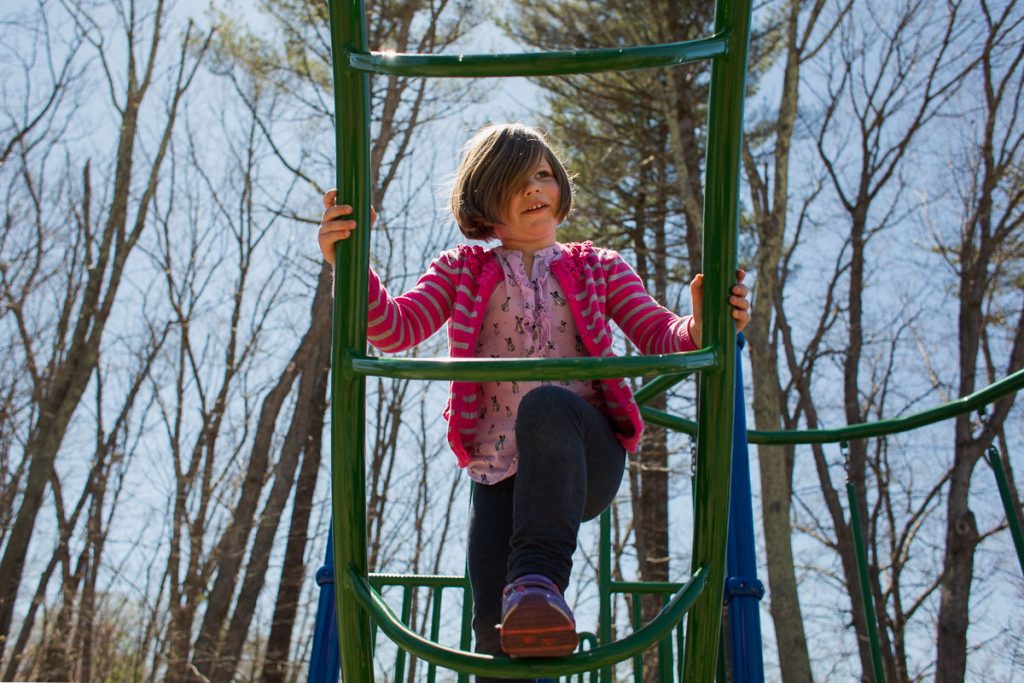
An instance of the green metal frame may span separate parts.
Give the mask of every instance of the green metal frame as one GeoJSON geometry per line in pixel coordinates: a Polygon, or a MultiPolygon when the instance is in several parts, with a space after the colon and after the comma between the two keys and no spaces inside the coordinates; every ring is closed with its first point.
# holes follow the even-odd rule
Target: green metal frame
{"type": "MultiPolygon", "coordinates": [[[[671,648],[670,633],[676,628],[682,661],[677,672],[666,667],[665,676],[708,683],[718,674],[732,442],[735,332],[726,301],[736,267],[740,151],[751,0],[717,0],[713,35],[697,40],[632,48],[501,55],[413,55],[370,52],[367,45],[365,9],[361,0],[329,0],[335,93],[339,201],[353,205],[358,224],[370,225],[369,146],[370,138],[369,73],[397,76],[454,77],[540,76],[672,66],[704,59],[712,59],[704,209],[704,348],[693,353],[609,359],[462,360],[382,359],[365,356],[370,230],[358,230],[336,247],[337,276],[335,290],[331,416],[332,484],[336,594],[342,678],[347,683],[373,682],[373,633],[379,627],[404,650],[431,663],[461,672],[513,678],[599,671],[601,681],[611,682],[611,666],[654,644],[671,648]],[[371,576],[367,573],[364,451],[365,377],[378,376],[440,380],[580,379],[661,375],[636,393],[641,405],[693,372],[701,372],[696,423],[644,407],[645,420],[697,436],[692,579],[684,585],[612,583],[609,557],[601,553],[598,646],[563,659],[511,662],[441,646],[407,629],[409,592],[403,600],[403,619],[394,614],[379,595],[383,585],[427,586],[438,592],[433,603],[432,632],[439,628],[441,590],[466,587],[461,577],[421,577],[371,576]],[[622,640],[611,644],[611,605],[613,592],[671,594],[658,617],[622,640]],[[685,644],[678,623],[688,613],[685,644]]],[[[870,437],[912,429],[973,410],[1024,387],[1023,370],[975,394],[911,416],[830,430],[749,433],[751,443],[818,443],[870,437]]],[[[602,519],[601,544],[610,545],[610,525],[607,514],[602,519]]],[[[465,623],[461,634],[462,648],[469,647],[465,623]]]]}
{"type": "MultiPolygon", "coordinates": [[[[457,670],[461,682],[471,673],[507,678],[597,673],[600,681],[611,682],[611,666],[656,644],[663,649],[661,679],[709,682],[722,674],[720,643],[732,437],[735,344],[733,320],[725,311],[736,260],[740,146],[746,62],[750,34],[751,0],[718,0],[713,35],[697,40],[629,48],[517,54],[443,55],[373,53],[367,47],[365,7],[360,0],[329,0],[334,68],[339,200],[352,205],[359,225],[370,225],[370,73],[394,76],[457,78],[560,75],[666,67],[701,59],[713,59],[705,201],[705,348],[689,353],[618,358],[460,360],[446,359],[385,359],[366,356],[367,294],[371,230],[357,230],[337,247],[332,388],[332,484],[337,607],[342,679],[348,683],[373,682],[373,645],[376,629],[384,631],[400,647],[396,666],[403,672],[408,652],[429,662],[428,681],[434,680],[436,666],[457,670]],[[696,423],[644,407],[644,419],[697,437],[691,581],[683,585],[610,581],[610,515],[602,514],[598,637],[583,633],[591,647],[567,657],[540,661],[508,661],[469,652],[468,589],[463,577],[406,577],[367,573],[365,438],[367,376],[438,380],[592,379],[659,375],[635,394],[641,406],[693,372],[701,372],[696,423]],[[652,622],[619,641],[611,643],[612,594],[664,593],[667,605],[652,622]],[[443,589],[464,591],[461,651],[436,644],[443,589]],[[429,640],[408,629],[413,586],[434,590],[429,640]],[[379,593],[387,585],[404,589],[400,618],[391,611],[379,593]],[[676,630],[676,665],[673,671],[672,630],[676,630]],[[685,641],[680,620],[689,609],[685,641]]],[[[828,429],[749,433],[752,443],[820,443],[874,437],[918,428],[967,413],[1024,388],[1024,371],[1019,371],[976,393],[903,418],[828,429]]],[[[1023,572],[1024,538],[997,451],[989,455],[1023,572]]],[[[872,616],[863,548],[858,544],[858,564],[866,612],[872,616]]],[[[877,633],[872,635],[872,667],[875,680],[883,680],[877,633]]],[[[854,536],[860,542],[859,515],[851,488],[847,488],[854,536]]]]}
{"type": "Polygon", "coordinates": [[[694,353],[642,358],[479,361],[376,359],[365,356],[367,271],[371,230],[360,230],[337,246],[338,277],[335,286],[332,398],[332,483],[337,607],[343,681],[361,683],[373,680],[371,621],[408,650],[425,659],[457,670],[509,677],[567,673],[607,667],[635,654],[672,630],[690,604],[684,673],[687,680],[711,681],[715,676],[724,573],[733,410],[734,324],[727,312],[727,298],[736,264],[740,140],[750,15],[750,0],[721,0],[717,3],[714,34],[706,39],[637,48],[517,55],[392,55],[368,52],[365,13],[361,0],[330,0],[330,13],[335,91],[339,200],[352,205],[357,223],[369,226],[369,72],[409,76],[469,77],[558,74],[657,67],[713,58],[705,208],[705,348],[694,353]],[[463,652],[453,652],[408,633],[371,586],[367,575],[364,460],[365,376],[370,375],[432,379],[485,379],[626,377],[701,371],[697,483],[700,501],[696,509],[692,577],[651,624],[614,645],[607,643],[587,652],[539,663],[507,662],[463,652]]]}

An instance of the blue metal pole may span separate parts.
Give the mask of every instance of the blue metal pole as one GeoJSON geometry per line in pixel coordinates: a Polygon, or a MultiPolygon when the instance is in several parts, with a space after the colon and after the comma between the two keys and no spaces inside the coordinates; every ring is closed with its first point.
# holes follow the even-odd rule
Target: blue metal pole
{"type": "Polygon", "coordinates": [[[333,524],[329,531],[324,565],[316,572],[316,580],[321,589],[318,605],[308,678],[309,683],[338,683],[340,667],[335,598],[333,552],[333,524]]]}
{"type": "MultiPolygon", "coordinates": [[[[732,671],[732,682],[737,683],[764,683],[759,603],[764,594],[763,584],[757,577],[751,490],[746,428],[741,356],[739,351],[736,355],[736,381],[729,528],[725,592],[726,603],[728,607],[728,624],[732,671]]],[[[743,334],[737,336],[737,345],[741,351],[745,344],[743,334]]]]}

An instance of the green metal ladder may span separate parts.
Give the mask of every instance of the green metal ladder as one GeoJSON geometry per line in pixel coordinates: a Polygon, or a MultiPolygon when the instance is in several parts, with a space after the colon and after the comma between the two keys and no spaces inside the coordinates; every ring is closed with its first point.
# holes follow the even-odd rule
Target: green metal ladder
{"type": "Polygon", "coordinates": [[[683,678],[688,681],[711,681],[716,675],[725,567],[734,384],[735,328],[726,304],[736,267],[740,147],[750,18],[750,0],[718,0],[713,35],[698,40],[623,49],[500,55],[413,55],[373,53],[367,48],[365,10],[361,0],[329,0],[334,68],[339,201],[353,205],[358,224],[369,225],[370,73],[394,76],[456,77],[535,76],[661,67],[712,59],[704,222],[705,297],[702,350],[680,354],[607,359],[460,360],[382,359],[365,356],[370,231],[359,230],[337,246],[335,298],[331,416],[332,478],[335,582],[342,679],[347,683],[373,682],[372,633],[378,627],[404,650],[434,665],[465,673],[503,677],[542,677],[602,670],[602,680],[610,680],[610,666],[664,640],[687,614],[683,678]],[[615,643],[603,642],[591,650],[552,660],[510,661],[443,647],[411,631],[391,612],[367,572],[364,456],[365,380],[367,376],[460,381],[613,378],[658,374],[666,377],[655,385],[660,392],[694,370],[700,373],[694,525],[691,580],[676,591],[653,622],[615,643]]]}
{"type": "Polygon", "coordinates": [[[462,360],[381,359],[366,357],[367,281],[370,231],[358,231],[338,245],[335,301],[332,394],[332,481],[336,599],[343,680],[349,683],[373,681],[371,620],[406,651],[433,664],[467,673],[505,677],[553,676],[602,669],[633,656],[665,638],[688,611],[683,677],[688,681],[711,681],[715,675],[722,609],[733,412],[735,332],[726,301],[736,267],[740,146],[750,14],[750,0],[719,0],[713,36],[679,43],[620,49],[509,55],[402,55],[371,53],[367,49],[365,10],[360,0],[331,0],[330,11],[335,87],[339,200],[353,205],[358,224],[369,225],[369,74],[439,77],[535,76],[671,66],[704,59],[713,59],[710,101],[704,225],[705,312],[702,349],[691,353],[610,359],[462,360]],[[676,376],[661,383],[662,392],[685,372],[703,371],[699,394],[692,576],[651,623],[622,640],[556,660],[511,662],[440,646],[410,631],[389,609],[367,575],[364,460],[365,376],[376,376],[459,381],[630,377],[655,374],[676,376]]]}
{"type": "MultiPolygon", "coordinates": [[[[357,223],[369,226],[369,73],[394,76],[455,77],[543,76],[672,66],[707,59],[713,60],[708,129],[703,246],[705,279],[704,348],[690,353],[605,359],[458,360],[384,359],[366,357],[367,281],[370,231],[359,230],[337,246],[338,277],[335,292],[331,423],[335,593],[343,680],[347,683],[373,682],[372,654],[374,629],[379,628],[403,650],[431,664],[467,674],[509,677],[559,676],[598,671],[603,683],[611,682],[611,666],[666,640],[688,614],[681,680],[710,682],[717,672],[727,536],[735,363],[734,325],[727,313],[728,292],[736,266],[740,148],[751,0],[717,0],[713,35],[693,41],[619,49],[499,55],[395,55],[368,51],[364,8],[361,0],[329,0],[335,87],[339,201],[354,205],[357,223]],[[611,378],[661,374],[636,394],[641,405],[693,372],[702,372],[696,423],[644,407],[645,420],[696,436],[695,510],[691,578],[685,585],[621,583],[618,592],[660,592],[672,596],[652,622],[612,644],[608,566],[603,566],[598,646],[562,659],[510,661],[443,647],[410,630],[380,597],[383,585],[467,589],[458,577],[414,577],[367,574],[364,458],[365,376],[456,381],[611,378]]],[[[981,408],[1024,387],[1023,369],[966,397],[905,417],[824,430],[749,432],[749,443],[834,443],[912,430],[981,408]]],[[[1024,573],[1024,533],[1011,503],[998,452],[991,448],[987,456],[997,478],[1019,562],[1024,573]]],[[[876,642],[872,651],[875,680],[883,678],[876,642]]],[[[602,520],[602,547],[607,550],[610,534],[607,513],[602,520]]],[[[438,630],[439,599],[435,604],[433,632],[438,630]]],[[[464,623],[461,642],[467,647],[469,631],[464,623]]],[[[869,606],[870,592],[861,596],[869,606]]],[[[856,505],[850,502],[856,524],[856,505]]]]}

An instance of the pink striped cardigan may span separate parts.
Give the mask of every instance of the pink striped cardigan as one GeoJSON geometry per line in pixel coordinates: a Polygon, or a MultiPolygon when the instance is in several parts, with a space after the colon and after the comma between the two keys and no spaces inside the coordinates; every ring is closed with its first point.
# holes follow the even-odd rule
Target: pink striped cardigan
{"type": "MultiPolygon", "coordinates": [[[[450,356],[458,358],[472,357],[490,296],[504,276],[494,252],[476,245],[461,245],[436,257],[411,290],[397,297],[391,297],[371,270],[369,283],[368,340],[382,352],[398,352],[414,346],[432,335],[447,321],[450,356]]],[[[565,293],[578,331],[590,356],[613,356],[610,321],[614,321],[643,354],[659,354],[692,350],[696,348],[689,334],[689,316],[680,317],[660,305],[648,294],[637,274],[619,254],[585,242],[559,245],[564,253],[551,263],[551,272],[565,293]]],[[[479,409],[476,382],[453,382],[444,415],[448,422],[448,440],[461,468],[471,462],[467,445],[472,444],[477,427],[479,409]]],[[[619,379],[601,381],[606,404],[619,438],[626,450],[635,451],[644,426],[628,383],[619,379]]]]}

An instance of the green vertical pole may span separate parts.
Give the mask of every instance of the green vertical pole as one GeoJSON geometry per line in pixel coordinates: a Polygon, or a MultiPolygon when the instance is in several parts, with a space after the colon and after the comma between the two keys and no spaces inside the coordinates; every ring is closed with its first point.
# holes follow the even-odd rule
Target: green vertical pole
{"type": "MultiPolygon", "coordinates": [[[[467,567],[464,577],[464,584],[462,588],[463,596],[460,648],[465,651],[469,651],[471,647],[472,605],[472,596],[467,567]]],[[[469,683],[469,675],[463,672],[459,672],[457,683],[469,683]]]]}
{"type": "Polygon", "coordinates": [[[364,457],[365,379],[352,373],[347,361],[351,353],[365,351],[367,308],[367,271],[369,260],[369,80],[367,75],[348,69],[348,49],[366,50],[365,13],[361,0],[330,0],[329,6],[335,93],[336,150],[338,202],[351,204],[360,229],[336,248],[336,274],[333,326],[331,401],[332,506],[335,537],[336,602],[342,679],[345,683],[369,683],[373,681],[371,630],[368,617],[359,607],[349,578],[350,569],[363,576],[367,576],[364,457]]]}
{"type": "Polygon", "coordinates": [[[688,614],[683,680],[692,683],[709,683],[715,679],[725,573],[733,428],[735,359],[735,325],[729,312],[728,299],[736,268],[740,156],[750,18],[750,0],[717,0],[715,16],[715,33],[729,36],[728,54],[713,61],[710,96],[703,239],[704,300],[703,311],[703,346],[714,346],[718,354],[718,371],[702,373],[699,383],[697,464],[692,568],[707,567],[708,582],[688,614]]]}
{"type": "Polygon", "coordinates": [[[865,614],[865,621],[869,643],[869,650],[871,658],[873,678],[874,683],[885,683],[885,676],[881,653],[876,614],[868,573],[869,569],[862,528],[859,507],[854,483],[848,479],[846,486],[851,522],[851,531],[853,535],[862,606],[865,614]]]}
{"type": "MultiPolygon", "coordinates": [[[[633,632],[638,631],[642,626],[642,602],[643,594],[639,592],[631,592],[632,602],[632,615],[631,613],[633,632]]],[[[633,658],[633,679],[634,683],[643,683],[644,679],[644,652],[641,651],[636,653],[633,658]]]]}
{"type": "MultiPolygon", "coordinates": [[[[432,590],[432,617],[430,635],[431,640],[438,642],[441,624],[441,615],[443,594],[444,586],[438,586],[432,590]]],[[[435,683],[436,679],[436,666],[433,662],[428,664],[427,683],[435,683]]]]}
{"type": "MultiPolygon", "coordinates": [[[[670,632],[669,635],[658,644],[658,679],[659,683],[673,683],[673,658],[672,635],[670,632]]],[[[662,595],[662,604],[663,608],[667,604],[669,597],[662,595]]]]}
{"type": "MultiPolygon", "coordinates": [[[[402,586],[403,597],[401,611],[401,619],[403,624],[409,624],[411,619],[411,615],[413,592],[415,588],[411,586],[402,586]]],[[[405,671],[407,655],[405,650],[401,647],[397,647],[396,662],[394,673],[396,683],[405,679],[405,671]]]]}
{"type": "MultiPolygon", "coordinates": [[[[599,617],[598,628],[599,644],[604,645],[610,643],[612,638],[611,551],[611,515],[610,508],[603,511],[600,517],[599,564],[599,617]]],[[[612,683],[612,666],[601,668],[599,675],[599,683],[612,683]]]]}
{"type": "Polygon", "coordinates": [[[676,666],[675,673],[677,681],[682,682],[683,680],[683,656],[685,640],[684,637],[684,627],[683,623],[680,623],[675,630],[676,634],[676,649],[677,655],[675,664],[676,666]]]}
{"type": "Polygon", "coordinates": [[[1007,522],[1018,558],[1022,573],[1024,576],[1024,535],[1019,515],[1011,495],[1009,481],[1004,469],[1000,452],[996,447],[990,446],[987,451],[987,460],[993,471],[1007,518],[1007,522]]]}

